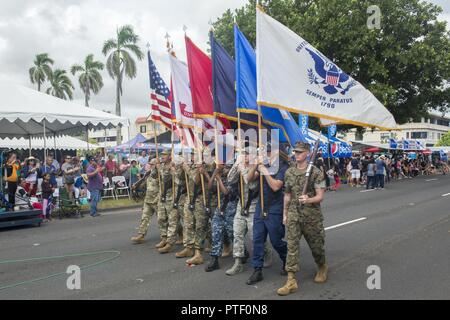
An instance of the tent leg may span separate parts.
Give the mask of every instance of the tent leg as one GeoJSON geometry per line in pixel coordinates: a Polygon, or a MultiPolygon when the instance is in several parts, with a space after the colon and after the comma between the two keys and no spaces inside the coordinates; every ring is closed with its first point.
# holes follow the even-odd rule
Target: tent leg
{"type": "Polygon", "coordinates": [[[31,135],[29,135],[28,139],[29,137],[29,156],[30,158],[32,154],[30,153],[32,152],[31,149],[32,145],[31,147],[31,135]]]}

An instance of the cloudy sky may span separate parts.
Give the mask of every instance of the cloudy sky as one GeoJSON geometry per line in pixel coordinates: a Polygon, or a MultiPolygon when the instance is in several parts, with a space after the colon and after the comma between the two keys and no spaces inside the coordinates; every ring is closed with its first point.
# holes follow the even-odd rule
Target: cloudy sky
{"type": "MultiPolygon", "coordinates": [[[[247,0],[126,0],[0,0],[0,81],[7,81],[32,87],[28,77],[28,71],[36,54],[46,52],[55,60],[55,67],[68,70],[73,63],[82,63],[87,54],[93,53],[96,58],[104,62],[105,58],[100,51],[105,40],[114,37],[117,26],[131,23],[140,37],[140,46],[145,52],[147,43],[151,44],[152,56],[164,79],[169,80],[169,67],[164,38],[167,31],[173,39],[175,51],[180,58],[184,59],[185,53],[183,35],[183,24],[188,27],[187,33],[197,45],[206,51],[208,24],[210,19],[214,20],[228,8],[235,9],[245,4],[247,0]]],[[[148,114],[148,96],[149,84],[147,63],[145,59],[138,63],[138,74],[136,79],[125,81],[122,102],[123,115],[134,121],[136,117],[148,114]]],[[[91,98],[91,105],[98,109],[114,111],[115,102],[115,84],[104,71],[104,81],[105,85],[100,94],[91,98]]],[[[450,0],[431,0],[444,8],[444,12],[439,19],[450,21],[450,0]]],[[[73,78],[75,86],[75,102],[83,104],[84,99],[77,80],[73,78]]]]}

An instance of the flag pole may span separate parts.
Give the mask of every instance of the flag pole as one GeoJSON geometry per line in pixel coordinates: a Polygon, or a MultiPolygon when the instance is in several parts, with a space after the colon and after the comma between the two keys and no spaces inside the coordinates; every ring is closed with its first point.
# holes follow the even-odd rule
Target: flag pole
{"type": "MultiPolygon", "coordinates": [[[[239,146],[238,153],[239,159],[241,162],[242,157],[242,153],[241,126],[241,115],[240,111],[237,111],[238,117],[238,142],[239,146]]],[[[244,189],[242,172],[239,169],[240,180],[240,184],[241,204],[241,210],[244,210],[245,203],[244,200],[244,189]]]]}
{"type": "MultiPolygon", "coordinates": [[[[153,120],[153,128],[155,140],[155,145],[156,155],[158,167],[161,165],[159,157],[158,143],[157,136],[155,120],[153,120]]],[[[159,188],[160,193],[160,197],[163,197],[162,192],[161,177],[159,167],[157,171],[158,176],[159,188]]]]}
{"type": "MultiPolygon", "coordinates": [[[[173,137],[174,131],[174,126],[172,121],[171,126],[171,161],[174,165],[174,159],[175,161],[174,154],[174,135],[173,137]]],[[[172,47],[169,40],[170,38],[170,36],[167,31],[165,36],[166,40],[166,44],[167,50],[169,54],[174,54],[172,51],[172,47]]],[[[175,175],[172,171],[172,197],[174,203],[176,195],[175,192],[175,175]]],[[[170,106],[170,102],[169,100],[169,104],[170,106]]]]}
{"type": "MultiPolygon", "coordinates": [[[[261,107],[258,103],[258,142],[259,156],[263,155],[262,154],[262,120],[261,107]]],[[[260,198],[261,212],[263,217],[266,218],[266,214],[264,211],[264,204],[263,183],[263,177],[261,173],[261,171],[259,175],[260,177],[260,198]]],[[[259,158],[258,160],[258,166],[259,164],[259,158]]]]}
{"type": "MultiPolygon", "coordinates": [[[[241,113],[238,107],[237,111],[238,119],[238,145],[239,147],[238,152],[238,156],[241,161],[242,157],[242,146],[241,125],[241,113]]],[[[244,193],[244,187],[243,178],[241,170],[239,170],[240,182],[240,186],[241,206],[241,211],[245,210],[244,209],[245,204],[244,193]]],[[[235,26],[238,26],[236,16],[235,14],[233,18],[235,26]]],[[[245,150],[245,145],[244,148],[245,150]]]]}
{"type": "MultiPolygon", "coordinates": [[[[218,169],[219,163],[220,162],[219,155],[219,151],[218,134],[217,130],[218,126],[218,119],[216,114],[215,116],[215,126],[214,130],[215,148],[215,152],[216,170],[218,169]]],[[[211,55],[211,59],[215,58],[214,57],[214,53],[213,38],[213,30],[212,21],[210,20],[211,29],[210,30],[210,37],[211,55]]],[[[218,205],[219,212],[221,212],[221,201],[220,196],[221,196],[219,183],[217,178],[216,176],[216,181],[218,205]]],[[[212,77],[214,80],[214,66],[212,69],[212,77]]],[[[215,89],[213,83],[213,93],[215,89]]],[[[213,94],[213,98],[214,100],[214,96],[213,94]]]]}

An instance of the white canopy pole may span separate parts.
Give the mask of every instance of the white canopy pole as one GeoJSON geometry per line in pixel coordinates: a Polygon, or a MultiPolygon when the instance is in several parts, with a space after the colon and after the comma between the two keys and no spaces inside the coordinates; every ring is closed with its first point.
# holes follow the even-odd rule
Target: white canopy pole
{"type": "Polygon", "coordinates": [[[30,153],[32,152],[31,149],[32,145],[31,147],[31,136],[30,134],[28,138],[29,140],[29,156],[30,158],[32,154],[30,153]]]}
{"type": "Polygon", "coordinates": [[[87,150],[89,153],[89,140],[88,136],[89,138],[88,130],[88,126],[86,126],[86,136],[87,150]]]}
{"type": "Polygon", "coordinates": [[[43,122],[43,131],[44,147],[44,165],[46,162],[47,155],[46,140],[46,125],[45,121],[46,121],[44,117],[43,122]]]}

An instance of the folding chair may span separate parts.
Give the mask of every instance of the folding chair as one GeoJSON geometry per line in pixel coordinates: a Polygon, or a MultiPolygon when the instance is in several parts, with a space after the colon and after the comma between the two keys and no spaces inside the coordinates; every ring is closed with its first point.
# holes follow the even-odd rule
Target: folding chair
{"type": "Polygon", "coordinates": [[[113,186],[111,186],[109,179],[106,177],[104,177],[103,180],[103,193],[102,197],[103,199],[110,198],[116,199],[116,197],[115,190],[113,186]],[[110,195],[107,194],[110,193],[110,195]]]}
{"type": "Polygon", "coordinates": [[[116,192],[116,196],[117,198],[122,197],[126,197],[131,198],[129,188],[127,185],[125,177],[121,176],[116,176],[111,178],[114,185],[116,192]],[[127,193],[123,194],[120,194],[119,191],[124,191],[127,193]]]}

